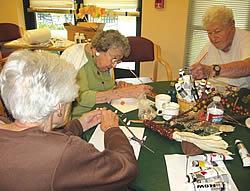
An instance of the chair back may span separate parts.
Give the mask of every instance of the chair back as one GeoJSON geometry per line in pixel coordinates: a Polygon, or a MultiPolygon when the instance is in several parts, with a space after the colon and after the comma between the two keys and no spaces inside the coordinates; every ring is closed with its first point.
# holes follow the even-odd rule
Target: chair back
{"type": "Polygon", "coordinates": [[[5,49],[2,45],[6,42],[18,39],[19,38],[21,38],[21,30],[19,26],[15,24],[11,23],[0,23],[0,50],[2,54],[3,59],[4,58],[6,57],[14,51],[14,50],[6,48],[5,49]]]}
{"type": "Polygon", "coordinates": [[[158,67],[159,63],[163,65],[166,71],[166,80],[172,80],[173,77],[172,72],[172,67],[165,61],[161,58],[161,51],[160,46],[159,46],[155,44],[150,40],[146,38],[137,36],[129,36],[131,37],[126,37],[128,38],[131,49],[130,55],[128,57],[124,57],[123,60],[125,62],[140,62],[152,61],[153,65],[153,81],[157,81],[158,67]]]}
{"type": "Polygon", "coordinates": [[[21,38],[21,32],[19,26],[15,24],[11,23],[0,23],[0,42],[5,42],[13,40],[20,38],[21,38]]]}

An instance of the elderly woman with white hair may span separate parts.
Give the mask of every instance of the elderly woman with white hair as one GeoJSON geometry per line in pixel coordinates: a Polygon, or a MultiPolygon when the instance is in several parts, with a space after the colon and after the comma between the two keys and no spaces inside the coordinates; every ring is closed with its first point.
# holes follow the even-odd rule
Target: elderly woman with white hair
{"type": "Polygon", "coordinates": [[[6,124],[0,124],[0,178],[0,186],[1,190],[34,190],[38,191],[51,190],[65,190],[98,191],[125,190],[130,181],[134,179],[137,173],[137,165],[133,150],[126,137],[118,127],[118,118],[116,114],[107,110],[96,110],[82,115],[79,119],[70,121],[62,131],[53,131],[53,126],[59,126],[65,124],[69,109],[70,103],[74,100],[78,93],[78,88],[75,78],[77,73],[72,65],[68,64],[57,56],[44,52],[18,51],[11,54],[0,75],[0,84],[1,92],[4,103],[15,119],[14,123],[6,124]],[[104,132],[105,151],[100,152],[92,145],[83,140],[80,137],[84,131],[101,122],[101,128],[104,132]]]}
{"type": "Polygon", "coordinates": [[[221,6],[213,6],[207,10],[203,17],[203,25],[208,34],[208,37],[210,41],[203,49],[193,65],[191,67],[191,71],[194,78],[197,79],[212,77],[217,77],[217,79],[236,86],[245,87],[250,87],[250,32],[239,29],[235,27],[235,22],[232,9],[219,5],[221,6]]]}

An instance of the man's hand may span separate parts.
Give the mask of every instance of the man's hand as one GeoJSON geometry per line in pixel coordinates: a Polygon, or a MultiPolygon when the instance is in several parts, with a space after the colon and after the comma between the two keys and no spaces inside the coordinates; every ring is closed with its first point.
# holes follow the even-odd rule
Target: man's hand
{"type": "Polygon", "coordinates": [[[100,123],[102,118],[102,111],[98,109],[96,110],[94,110],[84,114],[78,119],[80,122],[83,128],[83,131],[85,131],[96,125],[100,123]]]}
{"type": "Polygon", "coordinates": [[[213,70],[211,65],[207,65],[199,63],[196,63],[190,66],[192,77],[196,80],[212,77],[213,76],[212,74],[213,70]]]}

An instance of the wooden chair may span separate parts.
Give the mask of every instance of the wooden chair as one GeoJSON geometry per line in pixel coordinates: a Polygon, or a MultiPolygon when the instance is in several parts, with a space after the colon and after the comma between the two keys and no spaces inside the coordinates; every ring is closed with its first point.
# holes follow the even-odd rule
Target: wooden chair
{"type": "Polygon", "coordinates": [[[166,73],[166,80],[173,80],[172,68],[170,64],[163,60],[161,56],[161,49],[159,45],[157,45],[147,38],[135,36],[130,36],[128,38],[131,49],[131,52],[129,56],[123,59],[124,62],[141,62],[139,63],[145,62],[152,61],[153,67],[153,81],[157,81],[158,69],[159,64],[161,64],[164,66],[166,73]]]}
{"type": "Polygon", "coordinates": [[[21,38],[21,29],[18,25],[11,23],[0,23],[0,50],[2,54],[3,59],[4,58],[6,57],[14,51],[13,49],[8,49],[3,47],[3,44],[9,41],[15,40],[19,38],[21,38]]]}

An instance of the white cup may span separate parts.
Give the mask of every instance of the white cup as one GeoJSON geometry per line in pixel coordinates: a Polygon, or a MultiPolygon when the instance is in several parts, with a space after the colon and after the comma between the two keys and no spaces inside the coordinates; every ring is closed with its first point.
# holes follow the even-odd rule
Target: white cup
{"type": "Polygon", "coordinates": [[[166,105],[170,102],[171,98],[172,97],[166,94],[158,94],[157,96],[156,94],[155,101],[155,106],[157,110],[157,113],[159,115],[158,113],[162,113],[160,112],[165,109],[166,105]]]}
{"type": "Polygon", "coordinates": [[[169,102],[171,103],[168,103],[164,109],[163,109],[161,114],[159,115],[162,115],[165,120],[169,120],[170,119],[174,116],[175,116],[179,114],[179,110],[180,108],[179,104],[178,104],[174,102],[169,102]]]}

